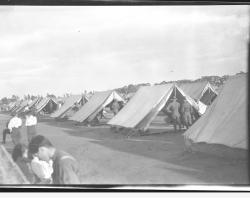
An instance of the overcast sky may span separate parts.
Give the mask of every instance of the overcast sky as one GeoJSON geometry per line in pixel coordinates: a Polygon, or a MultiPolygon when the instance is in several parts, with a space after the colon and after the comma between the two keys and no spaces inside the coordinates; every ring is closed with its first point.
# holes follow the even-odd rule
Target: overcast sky
{"type": "Polygon", "coordinates": [[[195,79],[205,75],[215,75],[234,74],[240,71],[247,71],[247,46],[249,26],[249,7],[245,6],[156,6],[107,6],[103,7],[97,6],[60,7],[10,6],[0,6],[0,97],[9,96],[16,94],[20,96],[27,94],[40,94],[53,93],[57,95],[61,95],[67,92],[74,93],[80,93],[86,90],[94,90],[98,91],[116,88],[135,83],[153,83],[172,80],[185,79],[195,79]]]}

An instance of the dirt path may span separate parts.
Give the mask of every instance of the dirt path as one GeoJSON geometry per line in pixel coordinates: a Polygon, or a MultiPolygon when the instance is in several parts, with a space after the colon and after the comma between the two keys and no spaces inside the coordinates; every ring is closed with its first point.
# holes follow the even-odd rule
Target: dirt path
{"type": "MultiPolygon", "coordinates": [[[[57,148],[62,149],[70,153],[79,161],[81,169],[82,183],[87,184],[202,184],[208,183],[221,184],[232,184],[236,183],[243,184],[248,182],[247,173],[247,165],[246,161],[235,161],[202,154],[186,154],[182,151],[184,150],[182,134],[169,133],[140,137],[134,137],[126,140],[125,135],[112,132],[106,127],[98,127],[88,128],[75,126],[67,122],[57,122],[51,121],[49,122],[40,122],[38,125],[38,132],[48,137],[57,148]]],[[[7,116],[0,114],[0,130],[2,131],[7,116]]],[[[5,146],[11,148],[12,144],[8,136],[8,142],[5,146]]],[[[26,134],[25,127],[22,128],[23,134],[26,134]]]]}

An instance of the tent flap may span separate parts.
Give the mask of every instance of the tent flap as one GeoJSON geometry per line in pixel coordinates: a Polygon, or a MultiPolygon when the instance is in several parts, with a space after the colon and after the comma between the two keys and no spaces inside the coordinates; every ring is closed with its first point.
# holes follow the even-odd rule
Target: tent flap
{"type": "Polygon", "coordinates": [[[119,101],[123,101],[123,100],[116,92],[112,91],[105,91],[101,92],[96,92],[83,107],[70,118],[68,119],[79,122],[83,122],[88,119],[88,121],[91,121],[103,108],[109,104],[115,99],[116,99],[119,101]]]}
{"type": "Polygon", "coordinates": [[[77,102],[78,104],[81,101],[83,96],[81,95],[73,95],[71,96],[66,99],[65,100],[65,101],[61,108],[56,111],[49,116],[53,118],[58,118],[62,116],[69,110],[70,110],[73,105],[77,102]]]}

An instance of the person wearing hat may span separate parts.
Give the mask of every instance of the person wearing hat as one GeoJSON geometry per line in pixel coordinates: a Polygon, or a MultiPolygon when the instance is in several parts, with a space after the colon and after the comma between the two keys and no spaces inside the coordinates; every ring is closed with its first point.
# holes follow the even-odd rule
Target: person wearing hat
{"type": "Polygon", "coordinates": [[[12,140],[15,146],[16,145],[18,144],[21,143],[22,136],[21,133],[20,128],[21,130],[22,123],[22,119],[20,118],[18,113],[15,113],[13,117],[14,118],[11,118],[8,124],[8,128],[10,132],[12,140]]]}
{"type": "Polygon", "coordinates": [[[182,115],[184,123],[184,124],[186,127],[187,130],[192,124],[192,119],[193,109],[191,105],[187,100],[186,98],[185,98],[182,105],[181,110],[182,115]]]}
{"type": "Polygon", "coordinates": [[[54,147],[50,140],[45,137],[41,135],[38,135],[33,138],[29,144],[29,153],[33,156],[37,156],[39,160],[41,160],[46,162],[50,162],[50,160],[52,160],[52,164],[53,170],[52,176],[53,184],[59,185],[72,184],[80,184],[81,182],[80,177],[80,173],[79,164],[75,158],[69,154],[65,152],[54,147]]]}
{"type": "Polygon", "coordinates": [[[176,133],[177,129],[177,125],[179,125],[179,130],[181,130],[181,126],[180,115],[179,111],[180,109],[180,104],[181,103],[177,102],[177,98],[174,96],[171,103],[168,105],[166,109],[169,114],[170,112],[170,116],[174,122],[174,129],[176,133]]]}
{"type": "Polygon", "coordinates": [[[29,143],[33,137],[36,136],[36,130],[37,120],[36,116],[34,116],[32,111],[30,110],[29,109],[26,113],[26,118],[25,125],[27,128],[27,138],[29,143]]]}

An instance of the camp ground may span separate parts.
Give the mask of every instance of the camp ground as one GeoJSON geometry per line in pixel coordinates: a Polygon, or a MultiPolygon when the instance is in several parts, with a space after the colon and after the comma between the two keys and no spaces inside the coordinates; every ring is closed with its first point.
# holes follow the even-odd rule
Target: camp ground
{"type": "Polygon", "coordinates": [[[104,91],[102,92],[95,92],[94,94],[86,104],[77,112],[71,117],[68,119],[70,120],[82,123],[87,122],[87,123],[91,123],[104,108],[112,103],[115,99],[118,101],[123,101],[124,103],[124,100],[117,92],[113,91],[104,91]]]}
{"type": "Polygon", "coordinates": [[[87,98],[82,95],[72,95],[70,96],[64,100],[64,102],[62,106],[56,111],[52,114],[51,113],[50,117],[59,119],[63,118],[67,116],[67,113],[71,113],[72,108],[74,108],[76,104],[81,106],[86,103],[87,98]]]}
{"type": "Polygon", "coordinates": [[[207,107],[207,106],[211,104],[218,94],[209,82],[203,81],[201,82],[196,82],[182,83],[178,84],[181,89],[188,95],[190,96],[198,103],[199,107],[199,112],[200,114],[204,114],[207,107]]]}
{"type": "MultiPolygon", "coordinates": [[[[249,34],[250,30],[249,15],[250,5],[158,6],[148,6],[70,6],[32,7],[17,6],[13,9],[0,7],[1,28],[0,34],[0,185],[8,185],[8,175],[17,174],[10,163],[5,163],[2,146],[27,178],[34,189],[46,187],[52,190],[58,186],[63,191],[74,190],[74,183],[78,187],[96,187],[97,192],[107,187],[112,190],[123,189],[149,190],[155,188],[162,190],[186,190],[229,189],[241,186],[243,190],[250,182],[248,150],[248,88],[247,84],[250,46],[249,34]]],[[[26,183],[19,174],[14,183],[21,184],[26,183]]],[[[116,1],[104,1],[110,4],[116,1]]]]}
{"type": "Polygon", "coordinates": [[[190,146],[193,145],[193,146],[198,145],[200,149],[204,148],[204,144],[201,146],[197,143],[205,143],[210,144],[210,150],[215,148],[215,144],[224,145],[228,147],[242,149],[246,151],[248,146],[247,111],[247,75],[240,75],[231,78],[223,85],[219,96],[215,100],[211,106],[209,106],[206,112],[189,130],[185,132],[184,136],[187,141],[191,143],[190,146]]]}
{"type": "Polygon", "coordinates": [[[119,113],[112,119],[108,123],[109,125],[136,130],[142,131],[146,131],[149,127],[150,124],[161,110],[163,109],[165,105],[169,104],[171,99],[175,96],[179,102],[183,102],[184,97],[186,97],[188,101],[194,108],[194,109],[198,110],[198,106],[196,102],[190,97],[183,92],[179,87],[174,84],[163,84],[165,85],[146,86],[139,89],[133,97],[119,113]]]}
{"type": "Polygon", "coordinates": [[[35,112],[38,113],[50,114],[54,112],[57,108],[57,103],[54,99],[49,97],[46,97],[42,99],[35,107],[35,112]]]}

